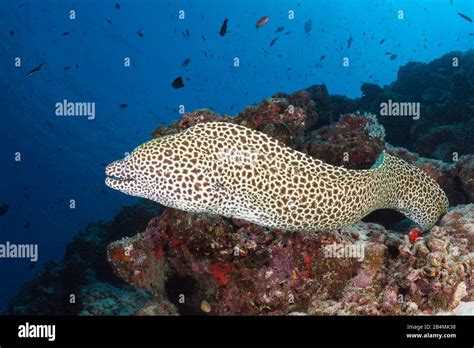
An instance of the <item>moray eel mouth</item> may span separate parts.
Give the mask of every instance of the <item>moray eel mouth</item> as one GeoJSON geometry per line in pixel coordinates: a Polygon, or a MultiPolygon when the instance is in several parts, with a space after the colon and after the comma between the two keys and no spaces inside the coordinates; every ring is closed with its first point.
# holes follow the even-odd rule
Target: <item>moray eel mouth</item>
{"type": "Polygon", "coordinates": [[[105,181],[106,185],[112,188],[116,189],[120,189],[124,187],[134,183],[135,179],[132,177],[127,164],[124,160],[120,160],[112,163],[107,166],[105,170],[106,177],[105,181]]]}

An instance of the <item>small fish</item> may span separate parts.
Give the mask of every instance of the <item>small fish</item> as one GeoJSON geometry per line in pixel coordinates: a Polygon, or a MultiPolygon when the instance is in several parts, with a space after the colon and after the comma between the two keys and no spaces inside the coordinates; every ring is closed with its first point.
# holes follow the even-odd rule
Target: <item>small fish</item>
{"type": "Polygon", "coordinates": [[[350,35],[348,39],[347,46],[349,48],[350,48],[353,40],[352,35],[350,35]]]}
{"type": "Polygon", "coordinates": [[[391,55],[393,53],[389,52],[385,52],[385,55],[391,55]]]}
{"type": "Polygon", "coordinates": [[[64,31],[62,35],[65,36],[69,35],[70,33],[66,31],[65,33],[64,31]]]}
{"type": "Polygon", "coordinates": [[[141,27],[137,32],[136,34],[141,38],[145,37],[144,36],[144,34],[141,27]]]}
{"type": "Polygon", "coordinates": [[[116,2],[115,5],[115,9],[120,10],[120,4],[116,2]]]}
{"type": "Polygon", "coordinates": [[[203,34],[202,36],[202,40],[203,42],[206,41],[206,38],[203,34]]]}
{"type": "Polygon", "coordinates": [[[189,64],[190,64],[191,60],[188,56],[183,62],[182,65],[185,69],[189,64]]]}
{"type": "Polygon", "coordinates": [[[256,29],[258,29],[262,27],[266,24],[268,23],[269,19],[269,17],[267,16],[263,16],[263,17],[259,19],[256,23],[256,29]]]}
{"type": "Polygon", "coordinates": [[[270,43],[270,47],[274,45],[275,45],[276,42],[278,38],[274,38],[270,43]]]}
{"type": "Polygon", "coordinates": [[[277,27],[275,31],[277,33],[282,32],[284,30],[284,26],[279,26],[281,27],[277,27]]]}
{"type": "Polygon", "coordinates": [[[182,31],[182,35],[185,39],[189,39],[190,35],[190,33],[188,29],[186,29],[183,33],[182,31]]]}
{"type": "Polygon", "coordinates": [[[124,109],[129,107],[128,106],[128,105],[124,103],[122,104],[120,104],[120,108],[124,109]]]}
{"type": "Polygon", "coordinates": [[[289,32],[286,32],[282,35],[290,35],[291,33],[291,31],[287,31],[289,32]]]}
{"type": "Polygon", "coordinates": [[[409,241],[413,244],[416,239],[420,236],[420,232],[418,228],[413,228],[413,229],[409,234],[409,241]]]}
{"type": "Polygon", "coordinates": [[[35,74],[40,71],[43,66],[44,66],[45,62],[44,62],[39,65],[35,67],[28,72],[26,76],[31,76],[35,74]]]}
{"type": "Polygon", "coordinates": [[[15,34],[15,31],[14,30],[10,30],[9,33],[12,38],[15,34]]]}
{"type": "Polygon", "coordinates": [[[25,229],[27,229],[31,227],[31,223],[30,222],[26,222],[24,226],[25,229]]]}
{"type": "Polygon", "coordinates": [[[310,19],[304,23],[304,29],[305,33],[310,33],[312,29],[312,20],[310,19]]]}
{"type": "Polygon", "coordinates": [[[183,88],[184,86],[183,78],[182,77],[179,77],[175,78],[171,85],[175,89],[183,88]]]}
{"type": "Polygon", "coordinates": [[[75,64],[76,69],[79,69],[79,64],[75,64]]]}
{"type": "Polygon", "coordinates": [[[1,203],[0,206],[0,216],[5,215],[8,210],[9,206],[9,205],[5,203],[1,203]]]}
{"type": "Polygon", "coordinates": [[[324,60],[326,57],[326,55],[322,55],[320,58],[320,61],[324,60]]]}
{"type": "Polygon", "coordinates": [[[462,13],[458,12],[457,12],[459,16],[460,16],[464,19],[467,20],[467,21],[472,23],[473,21],[470,17],[462,13]]]}
{"type": "Polygon", "coordinates": [[[224,36],[227,32],[227,24],[229,20],[227,19],[229,18],[225,18],[222,24],[219,32],[220,36],[224,36]]]}
{"type": "Polygon", "coordinates": [[[64,70],[68,70],[72,68],[72,67],[67,65],[67,66],[64,67],[64,70]]]}
{"type": "Polygon", "coordinates": [[[397,54],[393,54],[390,56],[390,60],[395,60],[397,58],[397,54]]]}
{"type": "Polygon", "coordinates": [[[111,20],[107,18],[106,17],[106,22],[110,24],[112,24],[111,20]]]}
{"type": "Polygon", "coordinates": [[[385,41],[385,39],[382,39],[379,43],[379,45],[383,44],[385,41]]]}

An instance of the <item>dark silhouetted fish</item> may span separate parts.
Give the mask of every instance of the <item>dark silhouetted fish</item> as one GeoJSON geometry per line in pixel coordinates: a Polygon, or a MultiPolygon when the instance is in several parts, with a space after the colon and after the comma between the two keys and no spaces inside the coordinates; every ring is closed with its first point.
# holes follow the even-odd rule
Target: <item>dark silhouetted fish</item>
{"type": "Polygon", "coordinates": [[[256,29],[258,29],[262,27],[266,24],[268,23],[269,19],[269,17],[267,16],[263,16],[263,17],[259,19],[256,23],[256,29]]]}
{"type": "Polygon", "coordinates": [[[144,36],[144,34],[141,27],[137,32],[137,35],[141,38],[145,37],[144,36]]]}
{"type": "Polygon", "coordinates": [[[352,35],[350,35],[348,39],[347,46],[349,48],[350,48],[353,40],[352,35]]]}
{"type": "Polygon", "coordinates": [[[10,30],[9,33],[12,38],[15,34],[14,30],[10,30]]]}
{"type": "Polygon", "coordinates": [[[31,223],[30,222],[26,222],[24,226],[25,229],[27,229],[31,227],[31,223]]]}
{"type": "Polygon", "coordinates": [[[227,24],[229,20],[227,19],[229,18],[225,18],[222,24],[219,32],[220,36],[224,36],[227,32],[227,24]]]}
{"type": "Polygon", "coordinates": [[[188,56],[183,62],[182,65],[185,69],[189,64],[190,64],[191,60],[188,56]]]}
{"type": "Polygon", "coordinates": [[[284,26],[279,26],[281,27],[277,27],[275,31],[277,33],[282,32],[284,30],[284,26]]]}
{"type": "Polygon", "coordinates": [[[66,31],[65,33],[64,31],[62,35],[65,36],[69,35],[70,33],[66,31]]]}
{"type": "Polygon", "coordinates": [[[276,42],[278,38],[274,38],[270,43],[270,47],[274,45],[275,45],[276,42]]]}
{"type": "Polygon", "coordinates": [[[304,29],[305,33],[310,33],[312,29],[312,20],[310,19],[304,23],[304,29]]]}
{"type": "Polygon", "coordinates": [[[320,58],[320,61],[324,60],[326,57],[326,55],[322,55],[320,58]]]}
{"type": "Polygon", "coordinates": [[[128,105],[124,103],[122,104],[120,104],[120,108],[124,109],[129,107],[128,106],[128,105]]]}
{"type": "Polygon", "coordinates": [[[40,64],[29,71],[26,76],[30,76],[34,75],[41,70],[45,63],[46,62],[44,62],[40,64]]]}
{"type": "Polygon", "coordinates": [[[460,16],[464,19],[472,23],[473,21],[470,17],[462,13],[458,12],[457,12],[459,16],[460,16]]]}
{"type": "Polygon", "coordinates": [[[112,24],[112,21],[110,19],[106,18],[106,22],[110,24],[112,24]]]}
{"type": "Polygon", "coordinates": [[[183,78],[182,77],[179,77],[175,78],[171,85],[172,85],[172,87],[176,89],[183,88],[184,86],[183,78]]]}
{"type": "Polygon", "coordinates": [[[115,4],[115,8],[118,10],[120,10],[120,4],[116,2],[115,4]]]}
{"type": "Polygon", "coordinates": [[[8,210],[9,206],[9,205],[5,203],[1,203],[0,206],[0,216],[5,215],[8,210]]]}
{"type": "Polygon", "coordinates": [[[395,60],[397,58],[397,54],[393,54],[390,56],[390,60],[395,60]]]}
{"type": "Polygon", "coordinates": [[[72,68],[71,66],[66,66],[65,65],[64,70],[68,70],[72,68]]]}
{"type": "Polygon", "coordinates": [[[379,43],[379,45],[383,44],[385,41],[385,39],[382,39],[379,43]]]}

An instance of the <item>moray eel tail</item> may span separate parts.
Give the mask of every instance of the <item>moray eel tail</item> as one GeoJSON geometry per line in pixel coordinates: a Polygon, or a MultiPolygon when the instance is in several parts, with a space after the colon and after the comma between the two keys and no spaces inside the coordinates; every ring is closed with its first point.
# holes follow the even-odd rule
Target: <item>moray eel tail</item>
{"type": "Polygon", "coordinates": [[[378,208],[384,208],[397,210],[412,220],[420,225],[423,230],[427,230],[434,226],[440,217],[444,215],[448,209],[449,203],[446,195],[437,182],[433,180],[430,176],[420,169],[409,164],[400,158],[392,156],[384,151],[376,162],[371,170],[373,175],[379,183],[378,202],[378,208]]]}

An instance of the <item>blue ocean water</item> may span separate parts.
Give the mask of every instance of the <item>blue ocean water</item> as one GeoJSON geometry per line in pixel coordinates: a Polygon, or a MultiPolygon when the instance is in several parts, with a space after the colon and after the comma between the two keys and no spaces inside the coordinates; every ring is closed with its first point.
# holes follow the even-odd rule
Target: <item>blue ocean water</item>
{"type": "Polygon", "coordinates": [[[137,200],[104,186],[104,164],[123,157],[125,152],[146,141],[156,127],[180,118],[179,106],[183,104],[187,112],[199,108],[211,108],[218,113],[235,114],[246,106],[271,96],[279,91],[292,92],[314,84],[325,83],[330,93],[358,97],[363,81],[384,85],[396,79],[398,68],[410,61],[427,62],[455,50],[464,51],[473,47],[474,25],[460,16],[458,12],[474,17],[474,6],[471,0],[380,1],[360,0],[316,0],[166,1],[162,0],[106,1],[15,0],[0,2],[0,102],[2,112],[0,155],[1,161],[0,202],[8,205],[8,211],[0,217],[0,242],[31,243],[39,245],[39,261],[35,264],[20,259],[0,259],[0,305],[3,309],[9,297],[47,261],[62,258],[67,242],[90,221],[110,218],[121,204],[137,200]],[[95,118],[55,116],[55,104],[64,100],[96,103],[95,118]],[[185,88],[175,89],[170,84],[178,75],[184,78],[185,88]],[[269,16],[269,22],[257,30],[254,23],[263,16],[269,16]],[[227,31],[223,37],[219,32],[224,18],[228,18],[227,31]],[[343,57],[350,57],[350,67],[342,67],[343,57]],[[43,63],[41,69],[28,77],[28,72],[43,63]],[[404,12],[403,20],[397,17],[399,9],[404,12]],[[15,58],[21,58],[21,66],[15,66],[15,58]],[[186,58],[191,59],[186,68],[182,66],[186,58]],[[70,200],[75,200],[75,209],[70,209],[70,200]],[[132,65],[123,66],[127,56],[132,65]],[[75,19],[70,18],[70,10],[75,10],[75,19]],[[240,66],[234,66],[235,58],[239,58],[240,66]],[[14,161],[19,152],[22,161],[14,161]],[[181,9],[186,17],[179,18],[181,9]]]}

